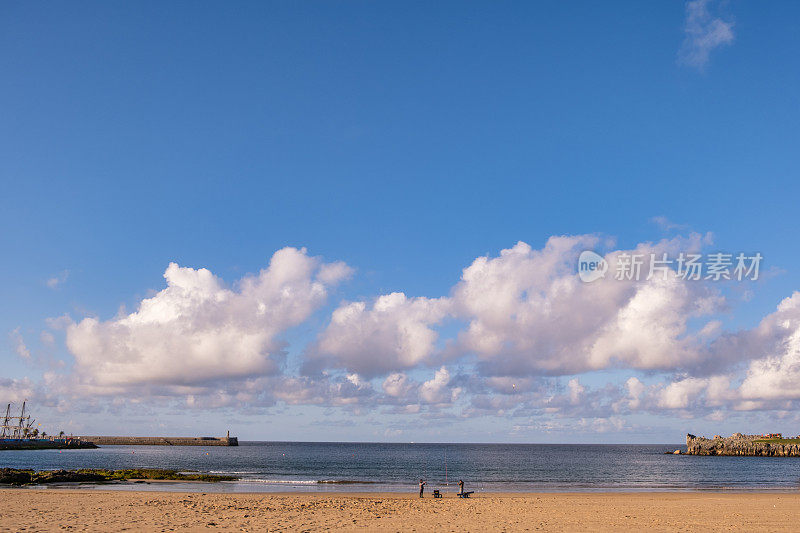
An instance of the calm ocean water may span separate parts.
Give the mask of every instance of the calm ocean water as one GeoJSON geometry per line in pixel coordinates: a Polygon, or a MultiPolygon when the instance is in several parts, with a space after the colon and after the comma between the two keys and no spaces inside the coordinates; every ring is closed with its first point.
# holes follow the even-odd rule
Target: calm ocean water
{"type": "Polygon", "coordinates": [[[145,485],[119,485],[114,488],[245,492],[272,491],[376,491],[415,491],[420,476],[428,481],[427,490],[438,488],[455,492],[458,479],[464,479],[468,491],[610,491],[672,490],[792,490],[800,488],[800,459],[788,458],[672,456],[663,452],[678,449],[680,445],[558,445],[480,444],[291,443],[286,442],[244,442],[238,447],[107,446],[94,450],[0,451],[0,467],[46,469],[71,468],[164,468],[236,475],[242,481],[211,484],[152,483],[145,485]]]}

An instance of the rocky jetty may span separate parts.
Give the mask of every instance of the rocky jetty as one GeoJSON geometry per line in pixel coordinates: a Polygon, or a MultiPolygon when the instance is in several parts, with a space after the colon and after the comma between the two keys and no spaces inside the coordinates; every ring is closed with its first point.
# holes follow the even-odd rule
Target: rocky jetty
{"type": "Polygon", "coordinates": [[[98,446],[92,442],[78,438],[65,437],[63,438],[28,438],[6,439],[0,439],[0,450],[26,450],[49,449],[89,449],[98,448],[98,446]]]}
{"type": "Polygon", "coordinates": [[[79,438],[85,441],[89,441],[101,446],[108,445],[152,445],[175,446],[238,446],[238,438],[229,436],[223,437],[146,437],[124,436],[82,436],[79,438]]]}
{"type": "Polygon", "coordinates": [[[751,456],[774,457],[800,457],[800,439],[769,438],[762,435],[746,435],[737,433],[729,437],[716,436],[712,439],[686,434],[687,455],[718,456],[751,456]]]}

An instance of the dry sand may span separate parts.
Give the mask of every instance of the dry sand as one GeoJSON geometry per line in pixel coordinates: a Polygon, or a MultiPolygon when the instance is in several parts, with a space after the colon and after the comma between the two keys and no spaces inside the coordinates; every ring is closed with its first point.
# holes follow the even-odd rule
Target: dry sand
{"type": "Polygon", "coordinates": [[[88,489],[0,489],[0,531],[50,531],[67,529],[86,531],[175,531],[198,530],[259,531],[375,530],[390,531],[626,531],[638,529],[669,531],[787,531],[800,529],[800,494],[774,493],[653,493],[479,494],[469,500],[460,500],[449,494],[442,499],[419,499],[412,494],[214,494],[162,492],[135,492],[88,489]]]}

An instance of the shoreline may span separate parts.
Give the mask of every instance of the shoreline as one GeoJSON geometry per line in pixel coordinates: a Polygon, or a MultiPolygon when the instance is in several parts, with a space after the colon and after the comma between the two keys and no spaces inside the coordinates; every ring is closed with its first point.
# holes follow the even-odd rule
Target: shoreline
{"type": "Polygon", "coordinates": [[[615,531],[642,528],[659,531],[682,529],[714,531],[768,531],[792,529],[800,519],[800,492],[764,493],[697,492],[499,493],[480,493],[465,501],[450,493],[440,500],[427,496],[421,500],[414,493],[310,493],[289,491],[278,493],[223,493],[122,491],[74,488],[51,489],[31,488],[1,488],[0,495],[4,503],[0,513],[0,530],[33,529],[48,532],[66,527],[91,531],[118,530],[132,526],[141,531],[216,529],[244,531],[350,530],[437,530],[480,531],[487,530],[615,531]]]}
{"type": "MultiPolygon", "coordinates": [[[[587,492],[578,491],[556,492],[538,491],[516,492],[475,492],[468,500],[462,500],[456,497],[456,492],[444,493],[444,500],[470,501],[489,498],[521,498],[570,496],[581,497],[604,496],[641,496],[672,495],[677,496],[694,494],[699,495],[739,496],[754,495],[784,495],[795,496],[800,500],[800,490],[761,491],[757,490],[736,492],[713,490],[691,490],[679,492],[663,491],[609,491],[587,492]]],[[[143,490],[132,490],[125,493],[151,496],[159,494],[170,495],[219,496],[264,498],[277,497],[372,499],[377,497],[393,499],[429,500],[440,501],[426,491],[423,498],[419,499],[417,491],[395,492],[380,491],[376,492],[321,492],[317,493],[300,491],[219,493],[174,490],[154,492],[143,490]]],[[[51,493],[49,492],[84,494],[120,494],[115,490],[99,484],[96,488],[80,487],[0,487],[0,497],[13,492],[27,493],[32,492],[51,493]]]]}
{"type": "MultiPolygon", "coordinates": [[[[289,490],[275,491],[246,491],[230,492],[207,490],[183,490],[179,487],[148,490],[143,488],[143,484],[166,485],[171,483],[180,484],[166,480],[149,480],[144,483],[130,484],[123,491],[113,487],[126,486],[122,484],[111,485],[69,484],[41,486],[0,486],[0,497],[7,492],[53,492],[66,493],[71,492],[91,494],[102,493],[117,494],[121,493],[155,495],[160,494],[264,497],[277,497],[344,498],[367,498],[381,497],[393,499],[420,499],[416,490],[363,492],[353,491],[293,491],[289,490]]],[[[544,490],[532,491],[474,491],[469,500],[488,498],[523,498],[545,496],[553,497],[562,496],[603,496],[692,495],[723,495],[727,496],[750,495],[795,495],[800,497],[800,489],[794,490],[785,488],[775,489],[728,489],[711,488],[709,489],[694,489],[672,490],[661,489],[643,490],[608,490],[602,489],[583,491],[578,490],[548,491],[544,490]]],[[[444,499],[457,499],[457,491],[442,493],[444,499]]],[[[431,493],[426,490],[422,500],[434,499],[431,493]]],[[[202,483],[189,481],[186,485],[194,485],[202,483]]]]}
{"type": "MultiPolygon", "coordinates": [[[[407,485],[404,489],[388,490],[384,487],[378,487],[374,490],[335,490],[323,483],[318,486],[294,490],[283,488],[254,490],[257,483],[218,482],[212,483],[195,480],[176,481],[172,480],[132,479],[124,481],[115,481],[103,483],[71,482],[29,485],[0,485],[0,491],[64,491],[73,490],[89,492],[107,492],[118,493],[123,492],[199,494],[273,496],[327,496],[366,497],[377,494],[398,497],[412,496],[417,497],[417,489],[412,485],[407,485]]],[[[591,487],[580,488],[572,487],[547,489],[540,487],[519,490],[507,489],[496,490],[470,486],[474,497],[481,495],[504,497],[536,495],[544,494],[548,495],[653,494],[800,494],[800,486],[796,488],[786,486],[772,487],[664,487],[625,488],[591,487]]],[[[425,490],[425,498],[432,498],[432,490],[440,490],[445,497],[456,497],[457,489],[444,489],[435,487],[425,490]]]]}

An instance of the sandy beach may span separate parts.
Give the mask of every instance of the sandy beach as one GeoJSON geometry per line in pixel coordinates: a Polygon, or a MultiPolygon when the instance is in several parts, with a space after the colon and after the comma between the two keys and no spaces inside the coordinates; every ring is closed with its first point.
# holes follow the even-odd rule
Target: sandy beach
{"type": "Polygon", "coordinates": [[[449,494],[442,499],[419,499],[412,494],[230,494],[114,491],[91,489],[1,489],[0,494],[0,531],[51,531],[68,529],[88,531],[185,531],[190,530],[261,531],[375,530],[398,531],[615,531],[645,528],[660,531],[771,531],[795,529],[800,520],[800,494],[774,493],[577,493],[480,494],[466,501],[449,494]]]}

